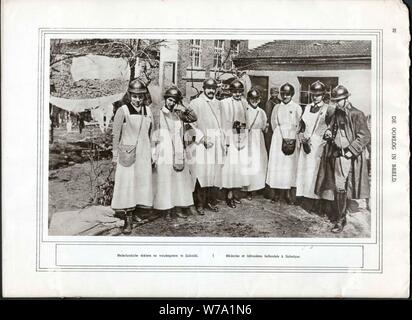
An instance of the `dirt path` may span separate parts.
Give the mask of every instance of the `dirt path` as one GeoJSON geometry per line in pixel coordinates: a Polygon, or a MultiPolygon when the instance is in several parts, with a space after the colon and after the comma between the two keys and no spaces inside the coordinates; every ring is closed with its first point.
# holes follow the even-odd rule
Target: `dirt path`
{"type": "MultiPolygon", "coordinates": [[[[253,200],[242,199],[242,203],[235,209],[230,209],[223,201],[219,202],[219,213],[207,211],[204,216],[190,216],[185,219],[181,218],[167,219],[164,214],[160,214],[159,218],[137,227],[133,231],[132,236],[182,236],[205,237],[311,237],[323,238],[330,237],[370,237],[370,212],[363,207],[364,203],[360,202],[359,210],[348,214],[348,224],[342,233],[337,235],[330,232],[332,225],[327,218],[309,213],[298,206],[293,206],[280,202],[274,204],[262,196],[256,196],[253,200]]],[[[87,205],[90,198],[90,183],[89,179],[90,169],[90,163],[83,163],[64,168],[49,171],[49,217],[55,212],[79,209],[87,205]]],[[[108,170],[111,164],[109,160],[104,160],[101,165],[108,170]]]]}
{"type": "Polygon", "coordinates": [[[348,215],[348,224],[342,233],[337,235],[330,232],[332,225],[326,217],[321,217],[315,214],[310,214],[298,206],[292,206],[285,203],[273,203],[261,196],[257,196],[251,201],[242,198],[242,204],[235,209],[230,209],[223,201],[219,202],[219,213],[207,211],[205,216],[190,216],[185,219],[181,218],[168,219],[163,216],[149,223],[136,227],[133,232],[133,236],[165,236],[220,237],[301,237],[370,237],[370,213],[365,209],[348,215]]]}

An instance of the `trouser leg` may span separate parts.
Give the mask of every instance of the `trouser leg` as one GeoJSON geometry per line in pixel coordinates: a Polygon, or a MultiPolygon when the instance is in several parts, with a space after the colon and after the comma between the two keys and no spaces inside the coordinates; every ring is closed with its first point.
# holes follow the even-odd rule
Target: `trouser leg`
{"type": "Polygon", "coordinates": [[[205,188],[206,197],[205,195],[206,203],[205,201],[206,208],[207,208],[217,213],[218,209],[216,205],[217,202],[215,198],[216,196],[214,192],[212,187],[207,187],[208,188],[205,188]]]}
{"type": "Polygon", "coordinates": [[[286,192],[286,202],[289,204],[294,205],[296,202],[296,187],[292,187],[284,192],[286,192]]]}
{"type": "Polygon", "coordinates": [[[123,219],[124,221],[123,233],[126,234],[130,234],[132,230],[133,226],[133,213],[135,209],[136,208],[129,208],[125,209],[116,209],[115,212],[114,216],[123,219]]]}
{"type": "Polygon", "coordinates": [[[236,203],[240,204],[241,202],[239,194],[240,190],[241,189],[235,188],[237,189],[233,189],[233,201],[236,203]]]}
{"type": "Polygon", "coordinates": [[[331,231],[337,233],[342,231],[346,223],[347,201],[347,183],[351,168],[351,160],[343,157],[340,157],[335,159],[335,183],[336,189],[335,196],[336,220],[335,225],[331,231]]]}
{"type": "MultiPolygon", "coordinates": [[[[201,215],[205,214],[203,209],[205,205],[205,188],[202,188],[197,180],[196,182],[194,194],[194,201],[197,214],[198,213],[201,215]]],[[[190,213],[192,214],[195,212],[191,210],[190,213]]]]}

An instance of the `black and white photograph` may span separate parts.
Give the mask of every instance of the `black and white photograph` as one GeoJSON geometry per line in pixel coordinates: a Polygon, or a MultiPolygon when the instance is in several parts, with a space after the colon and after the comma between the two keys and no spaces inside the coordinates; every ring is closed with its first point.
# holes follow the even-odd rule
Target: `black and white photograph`
{"type": "Polygon", "coordinates": [[[316,38],[309,40],[197,39],[85,38],[51,38],[50,43],[50,93],[48,134],[49,138],[48,179],[48,235],[65,236],[98,235],[110,236],[308,238],[369,238],[371,234],[371,207],[370,200],[371,156],[372,42],[368,40],[329,40],[316,38]]]}
{"type": "MultiPolygon", "coordinates": [[[[160,298],[404,298],[410,296],[409,105],[410,38],[408,9],[401,0],[317,1],[161,0],[140,1],[124,0],[52,1],[6,0],[2,2],[2,288],[4,297],[160,298]]],[[[178,304],[168,304],[156,311],[156,316],[172,315],[178,304]]],[[[256,312],[240,304],[234,310],[256,312]]]]}

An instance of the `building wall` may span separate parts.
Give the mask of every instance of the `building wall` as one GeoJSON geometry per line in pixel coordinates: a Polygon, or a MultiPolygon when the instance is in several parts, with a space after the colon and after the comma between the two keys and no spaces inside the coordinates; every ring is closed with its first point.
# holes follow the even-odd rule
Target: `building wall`
{"type": "MultiPolygon", "coordinates": [[[[177,40],[178,45],[177,64],[177,85],[182,91],[183,95],[188,98],[198,93],[198,90],[202,90],[202,81],[211,76],[214,77],[213,66],[214,68],[214,40],[202,39],[201,46],[201,64],[200,68],[191,69],[190,48],[190,40],[177,40]]],[[[248,40],[241,40],[240,45],[240,53],[241,53],[248,49],[248,40]]],[[[227,53],[230,47],[230,40],[225,40],[225,52],[227,53]]],[[[231,60],[229,59],[226,67],[231,66],[231,60]]]]}
{"type": "Polygon", "coordinates": [[[293,99],[295,102],[299,102],[300,98],[300,84],[297,77],[338,77],[338,83],[348,88],[351,95],[350,99],[354,106],[363,111],[367,115],[371,113],[371,70],[366,69],[358,70],[350,70],[304,70],[280,71],[247,70],[247,75],[260,76],[269,76],[269,87],[279,87],[287,81],[295,87],[295,95],[293,99]]]}
{"type": "Polygon", "coordinates": [[[171,62],[175,63],[175,83],[177,79],[177,75],[176,73],[177,69],[178,57],[178,41],[176,40],[167,40],[166,44],[160,48],[160,56],[159,77],[159,85],[163,90],[164,88],[164,71],[165,63],[171,62]]]}

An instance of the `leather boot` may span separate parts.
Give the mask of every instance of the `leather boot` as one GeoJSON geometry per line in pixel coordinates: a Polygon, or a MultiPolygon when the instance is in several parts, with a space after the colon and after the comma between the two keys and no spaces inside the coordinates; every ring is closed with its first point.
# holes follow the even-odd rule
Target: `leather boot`
{"type": "MultiPolygon", "coordinates": [[[[204,212],[202,213],[199,212],[199,208],[194,206],[189,206],[191,207],[186,208],[186,211],[188,216],[193,215],[198,215],[196,214],[203,215],[204,215],[204,212]]],[[[201,207],[200,209],[202,209],[201,207]]]]}
{"type": "Polygon", "coordinates": [[[186,219],[187,217],[187,216],[183,214],[183,208],[179,207],[175,207],[174,210],[175,208],[174,212],[175,216],[179,217],[180,218],[186,219]]]}
{"type": "Polygon", "coordinates": [[[125,216],[125,222],[123,230],[124,235],[125,234],[130,234],[132,232],[133,224],[133,219],[132,212],[128,211],[125,216]]]}
{"type": "Polygon", "coordinates": [[[233,192],[233,197],[232,199],[235,204],[240,204],[242,203],[238,195],[234,190],[233,192]]]}
{"type": "Polygon", "coordinates": [[[219,210],[217,206],[217,202],[215,198],[214,199],[213,189],[209,187],[207,189],[206,187],[205,208],[210,210],[214,212],[218,212],[219,210]]]}
{"type": "Polygon", "coordinates": [[[331,232],[336,233],[341,233],[343,229],[346,224],[346,220],[347,200],[347,196],[346,191],[337,191],[335,194],[335,200],[337,208],[338,218],[337,216],[337,221],[331,231],[331,232]]]}
{"type": "Polygon", "coordinates": [[[226,199],[226,201],[227,205],[231,208],[236,208],[236,205],[234,201],[233,200],[233,192],[231,190],[227,190],[226,199]]]}

